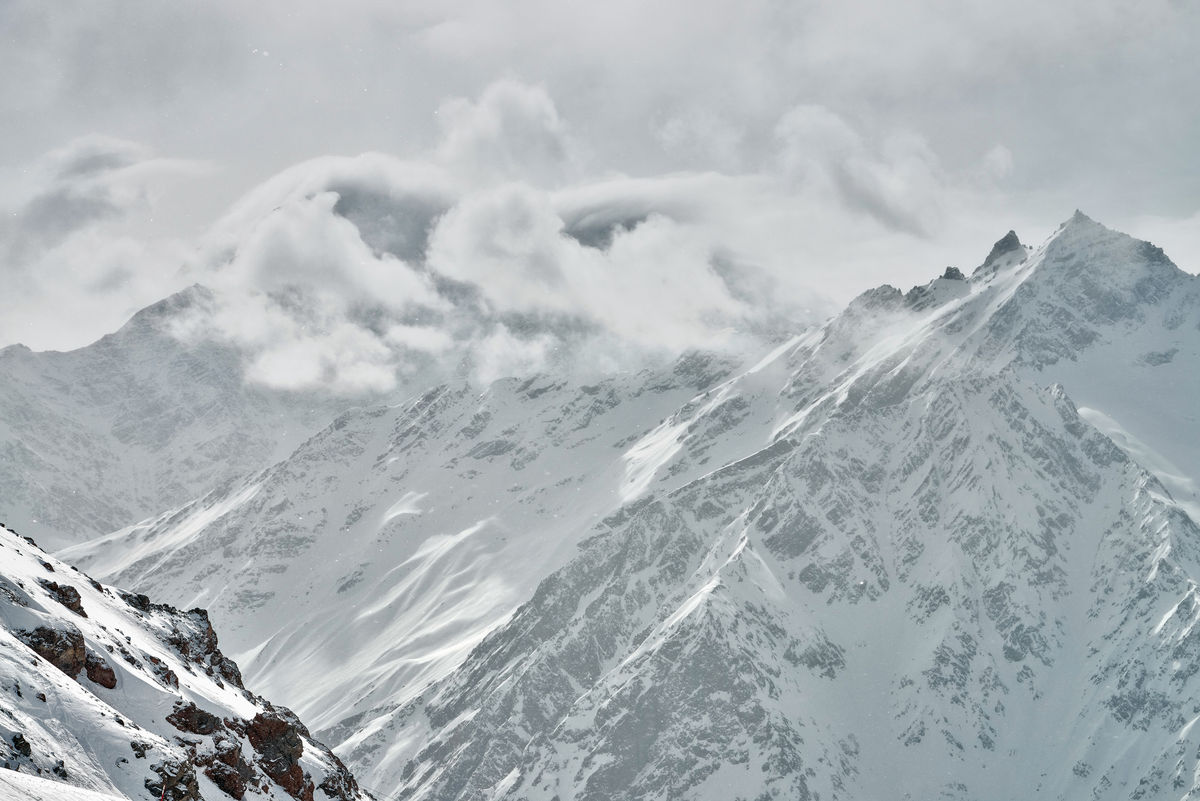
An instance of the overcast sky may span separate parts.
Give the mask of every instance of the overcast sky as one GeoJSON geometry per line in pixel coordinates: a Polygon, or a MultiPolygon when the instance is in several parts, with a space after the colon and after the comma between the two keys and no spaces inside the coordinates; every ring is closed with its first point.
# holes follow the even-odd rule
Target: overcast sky
{"type": "Polygon", "coordinates": [[[887,281],[906,289],[952,264],[969,271],[1010,227],[1035,245],[1078,207],[1102,223],[1155,241],[1188,272],[1200,271],[1200,71],[1194,67],[1200,5],[1190,0],[957,2],[768,2],[764,0],[577,3],[563,0],[295,3],[0,0],[0,274],[6,302],[0,342],[59,349],[79,346],[120,325],[134,310],[197,280],[251,304],[214,311],[205,333],[247,345],[252,373],[268,383],[328,379],[330,364],[367,362],[360,385],[385,389],[403,353],[439,354],[470,338],[478,361],[539,363],[569,331],[605,332],[608,354],[657,346],[671,350],[827,313],[865,288],[887,281]],[[276,302],[282,287],[310,286],[304,321],[276,302]],[[277,320],[250,334],[221,323],[221,314],[277,320]],[[291,350],[276,353],[262,343],[283,334],[291,350]],[[387,322],[362,321],[368,298],[387,322]],[[513,314],[543,321],[522,329],[513,314]],[[472,292],[450,296],[445,280],[472,292]]]}

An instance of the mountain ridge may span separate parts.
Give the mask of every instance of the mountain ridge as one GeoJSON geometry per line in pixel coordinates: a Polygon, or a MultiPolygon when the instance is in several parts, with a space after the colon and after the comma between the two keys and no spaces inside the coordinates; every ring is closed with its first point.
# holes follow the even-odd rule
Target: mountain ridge
{"type": "Polygon", "coordinates": [[[65,552],[84,566],[189,603],[210,591],[251,675],[295,705],[373,786],[399,786],[411,798],[855,798],[905,790],[917,797],[973,798],[1153,796],[1186,779],[1191,673],[1170,666],[1193,659],[1187,600],[1196,572],[1194,478],[1200,475],[1199,428],[1187,400],[1200,394],[1200,289],[1155,247],[1107,229],[1078,212],[1037,249],[1003,238],[969,278],[949,272],[905,293],[887,286],[867,291],[824,327],[795,336],[750,368],[696,355],[669,368],[590,384],[550,376],[498,383],[482,395],[452,384],[399,405],[348,412],[273,466],[138,526],[65,552]],[[1048,707],[1079,733],[1064,751],[1036,722],[1048,707]],[[264,626],[262,608],[297,609],[297,625],[264,626]],[[1003,778],[1025,763],[1047,774],[1029,782],[1003,778]],[[304,659],[320,666],[321,682],[300,686],[304,659]],[[226,593],[211,584],[223,565],[235,565],[226,593]],[[916,773],[925,762],[945,767],[945,781],[916,773]],[[1123,754],[1108,745],[1151,730],[1123,754]],[[298,574],[304,593],[287,595],[298,574]],[[334,651],[354,664],[341,671],[334,651]]]}

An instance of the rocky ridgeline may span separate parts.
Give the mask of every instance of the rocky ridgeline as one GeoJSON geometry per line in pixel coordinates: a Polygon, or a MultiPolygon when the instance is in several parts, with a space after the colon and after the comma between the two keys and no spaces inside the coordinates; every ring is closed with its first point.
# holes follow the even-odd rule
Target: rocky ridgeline
{"type": "Polygon", "coordinates": [[[212,801],[218,797],[354,801],[367,798],[342,762],[314,739],[296,715],[246,690],[238,666],[221,652],[217,635],[204,609],[182,611],[144,596],[107,587],[45,554],[34,541],[0,529],[0,760],[5,768],[41,775],[92,789],[117,790],[133,798],[165,798],[174,801],[212,801]]]}

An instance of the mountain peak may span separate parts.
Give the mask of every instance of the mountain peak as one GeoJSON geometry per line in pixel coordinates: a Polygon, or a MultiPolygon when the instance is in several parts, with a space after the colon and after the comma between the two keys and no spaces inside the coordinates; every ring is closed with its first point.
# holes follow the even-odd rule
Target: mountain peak
{"type": "Polygon", "coordinates": [[[986,259],[984,261],[982,267],[986,268],[995,265],[1005,257],[1015,252],[1019,251],[1023,253],[1024,248],[1017,235],[1014,230],[1010,230],[1003,237],[994,244],[986,259]]]}

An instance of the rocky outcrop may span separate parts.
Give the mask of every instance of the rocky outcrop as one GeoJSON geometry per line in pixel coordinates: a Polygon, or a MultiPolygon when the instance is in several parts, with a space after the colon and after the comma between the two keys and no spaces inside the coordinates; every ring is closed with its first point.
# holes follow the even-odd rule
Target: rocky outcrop
{"type": "Polygon", "coordinates": [[[172,608],[172,612],[179,617],[167,641],[186,659],[202,667],[208,675],[219,678],[240,689],[245,689],[241,673],[235,662],[224,655],[219,648],[217,635],[211,624],[207,611],[201,608],[194,608],[183,614],[172,608]]]}
{"type": "Polygon", "coordinates": [[[994,264],[1007,254],[1025,249],[1014,230],[1010,230],[1007,234],[995,243],[984,262],[982,266],[986,268],[994,264]]]}
{"type": "Polygon", "coordinates": [[[333,759],[335,766],[335,770],[329,772],[318,786],[332,799],[339,799],[339,801],[348,801],[360,797],[360,788],[354,777],[339,758],[335,755],[333,759]]]}
{"type": "Polygon", "coordinates": [[[177,702],[174,710],[166,719],[173,726],[183,732],[202,735],[209,735],[223,727],[219,717],[199,708],[193,703],[177,702]]]}
{"type": "Polygon", "coordinates": [[[228,733],[218,732],[213,739],[214,748],[212,753],[196,756],[195,761],[198,766],[202,766],[204,774],[227,794],[236,799],[242,799],[249,785],[257,774],[252,765],[246,762],[242,754],[241,741],[228,733]]]}
{"type": "Polygon", "coordinates": [[[299,760],[303,752],[302,727],[296,720],[290,720],[277,709],[273,709],[266,713],[259,713],[246,724],[246,734],[252,746],[260,755],[259,763],[265,773],[294,797],[303,801],[312,801],[314,788],[311,778],[306,775],[300,767],[299,760]]]}
{"type": "Polygon", "coordinates": [[[97,684],[108,689],[114,689],[117,683],[114,669],[102,658],[88,651],[85,658],[85,666],[87,678],[97,684]]]}
{"type": "Polygon", "coordinates": [[[85,651],[83,635],[77,628],[64,623],[62,628],[54,628],[40,626],[31,631],[17,631],[17,636],[41,657],[72,678],[76,677],[85,664],[85,651]]]}
{"type": "Polygon", "coordinates": [[[82,605],[81,597],[77,589],[69,585],[61,585],[55,582],[47,580],[38,581],[60,604],[81,617],[87,618],[88,616],[82,605]]]}
{"type": "Polygon", "coordinates": [[[158,780],[146,779],[144,787],[166,801],[201,801],[202,798],[192,762],[186,760],[168,761],[150,767],[158,776],[158,780]]]}

